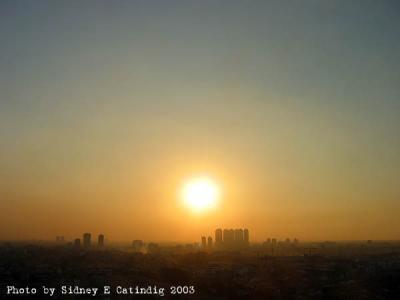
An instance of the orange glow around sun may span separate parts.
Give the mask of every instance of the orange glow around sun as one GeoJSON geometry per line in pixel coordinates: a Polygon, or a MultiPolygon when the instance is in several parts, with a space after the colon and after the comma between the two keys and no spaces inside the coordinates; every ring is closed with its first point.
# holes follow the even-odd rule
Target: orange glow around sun
{"type": "Polygon", "coordinates": [[[189,180],[183,185],[182,192],[182,198],[186,206],[194,212],[198,213],[215,208],[218,202],[220,194],[220,190],[218,185],[211,178],[205,177],[197,177],[189,180]]]}

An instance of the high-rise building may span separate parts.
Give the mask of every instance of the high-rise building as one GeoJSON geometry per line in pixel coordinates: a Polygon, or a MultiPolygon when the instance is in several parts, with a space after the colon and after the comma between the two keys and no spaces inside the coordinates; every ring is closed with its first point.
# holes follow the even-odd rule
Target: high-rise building
{"type": "Polygon", "coordinates": [[[234,229],[229,229],[229,240],[233,242],[234,240],[234,229]]]}
{"type": "Polygon", "coordinates": [[[213,246],[213,240],[211,236],[210,235],[207,239],[207,244],[208,248],[212,248],[213,246]]]}
{"type": "Polygon", "coordinates": [[[243,234],[244,238],[244,242],[247,246],[249,243],[249,231],[248,229],[244,229],[243,234]]]}
{"type": "Polygon", "coordinates": [[[235,242],[234,235],[234,230],[232,229],[224,229],[223,234],[223,240],[224,248],[229,249],[231,249],[234,245],[234,240],[235,242]]]}
{"type": "Polygon", "coordinates": [[[102,234],[101,233],[98,237],[98,247],[104,247],[104,235],[102,234]]]}
{"type": "Polygon", "coordinates": [[[83,246],[86,247],[90,247],[91,245],[91,234],[89,233],[84,233],[83,236],[83,246]]]}
{"type": "Polygon", "coordinates": [[[81,243],[81,240],[78,238],[77,237],[74,241],[74,246],[76,247],[80,247],[81,243]]]}
{"type": "Polygon", "coordinates": [[[228,229],[224,229],[223,232],[223,242],[225,246],[229,240],[229,231],[228,229]]]}
{"type": "Polygon", "coordinates": [[[216,229],[215,232],[215,247],[221,247],[223,242],[222,233],[222,229],[216,229]]]}
{"type": "Polygon", "coordinates": [[[203,249],[205,249],[207,246],[207,241],[205,236],[202,236],[201,239],[201,244],[203,249]]]}
{"type": "Polygon", "coordinates": [[[244,240],[244,233],[243,229],[235,229],[234,234],[234,239],[236,244],[239,245],[243,244],[244,240]]]}
{"type": "Polygon", "coordinates": [[[215,229],[215,242],[214,244],[216,248],[220,248],[228,250],[239,250],[249,245],[249,229],[244,229],[239,228],[235,229],[215,229]]]}

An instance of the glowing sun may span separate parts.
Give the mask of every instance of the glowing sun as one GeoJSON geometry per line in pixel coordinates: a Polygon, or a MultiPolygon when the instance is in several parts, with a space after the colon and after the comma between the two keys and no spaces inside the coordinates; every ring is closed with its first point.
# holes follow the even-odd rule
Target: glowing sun
{"type": "Polygon", "coordinates": [[[214,208],[217,204],[220,193],[218,185],[211,179],[207,177],[200,177],[189,180],[183,185],[182,192],[182,197],[184,202],[192,211],[197,212],[202,212],[209,209],[214,208]]]}

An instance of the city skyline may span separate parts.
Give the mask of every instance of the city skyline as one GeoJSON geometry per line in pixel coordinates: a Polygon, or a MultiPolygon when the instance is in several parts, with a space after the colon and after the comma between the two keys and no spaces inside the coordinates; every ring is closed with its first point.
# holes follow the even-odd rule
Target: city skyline
{"type": "MultiPolygon", "coordinates": [[[[0,58],[0,240],[53,240],[58,236],[72,241],[84,232],[99,233],[115,241],[193,241],[204,235],[213,237],[214,228],[249,228],[252,240],[262,242],[268,237],[296,237],[302,240],[395,240],[400,238],[400,190],[398,182],[400,175],[400,58],[400,6],[393,1],[255,1],[250,4],[245,1],[86,1],[6,1],[0,2],[0,33],[2,37],[0,58]]],[[[91,236],[91,243],[97,242],[97,236],[91,236]]]]}

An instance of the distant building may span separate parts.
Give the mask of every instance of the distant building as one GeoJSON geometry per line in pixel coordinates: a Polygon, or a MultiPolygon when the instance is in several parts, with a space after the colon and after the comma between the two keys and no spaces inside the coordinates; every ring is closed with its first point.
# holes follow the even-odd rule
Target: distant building
{"type": "Polygon", "coordinates": [[[218,248],[228,250],[238,250],[246,248],[249,244],[249,229],[244,229],[238,228],[236,229],[216,229],[215,234],[215,247],[218,248]]]}
{"type": "Polygon", "coordinates": [[[215,232],[215,247],[221,247],[223,243],[222,229],[216,229],[215,232]]]}
{"type": "Polygon", "coordinates": [[[74,246],[76,247],[80,247],[81,245],[81,240],[78,238],[77,237],[74,241],[74,246]]]}
{"type": "Polygon", "coordinates": [[[243,233],[244,237],[244,242],[247,246],[249,243],[249,231],[248,229],[244,229],[243,233]]]}
{"type": "Polygon", "coordinates": [[[234,239],[236,244],[238,245],[242,245],[244,241],[244,233],[243,229],[235,229],[234,234],[234,239]]]}
{"type": "Polygon", "coordinates": [[[86,247],[90,247],[91,245],[91,234],[89,233],[84,233],[83,236],[83,246],[86,247]]]}
{"type": "Polygon", "coordinates": [[[223,234],[223,242],[224,248],[229,249],[231,249],[234,245],[234,240],[235,242],[234,235],[234,230],[232,229],[224,229],[223,234]]]}
{"type": "Polygon", "coordinates": [[[205,236],[202,236],[201,239],[201,245],[204,250],[207,246],[207,241],[205,236]]]}
{"type": "Polygon", "coordinates": [[[208,248],[212,248],[213,246],[213,240],[211,236],[210,235],[207,239],[207,244],[208,248]]]}
{"type": "Polygon", "coordinates": [[[225,247],[226,245],[226,244],[229,239],[229,231],[228,229],[224,229],[223,232],[223,241],[225,247]]]}
{"type": "Polygon", "coordinates": [[[142,251],[144,247],[144,243],[143,240],[134,240],[132,243],[133,250],[137,252],[141,252],[142,251]]]}
{"type": "Polygon", "coordinates": [[[229,229],[228,242],[230,242],[232,244],[234,243],[235,237],[234,233],[234,229],[229,229]]]}
{"type": "Polygon", "coordinates": [[[101,233],[98,237],[98,247],[104,247],[104,235],[102,234],[101,233]]]}

